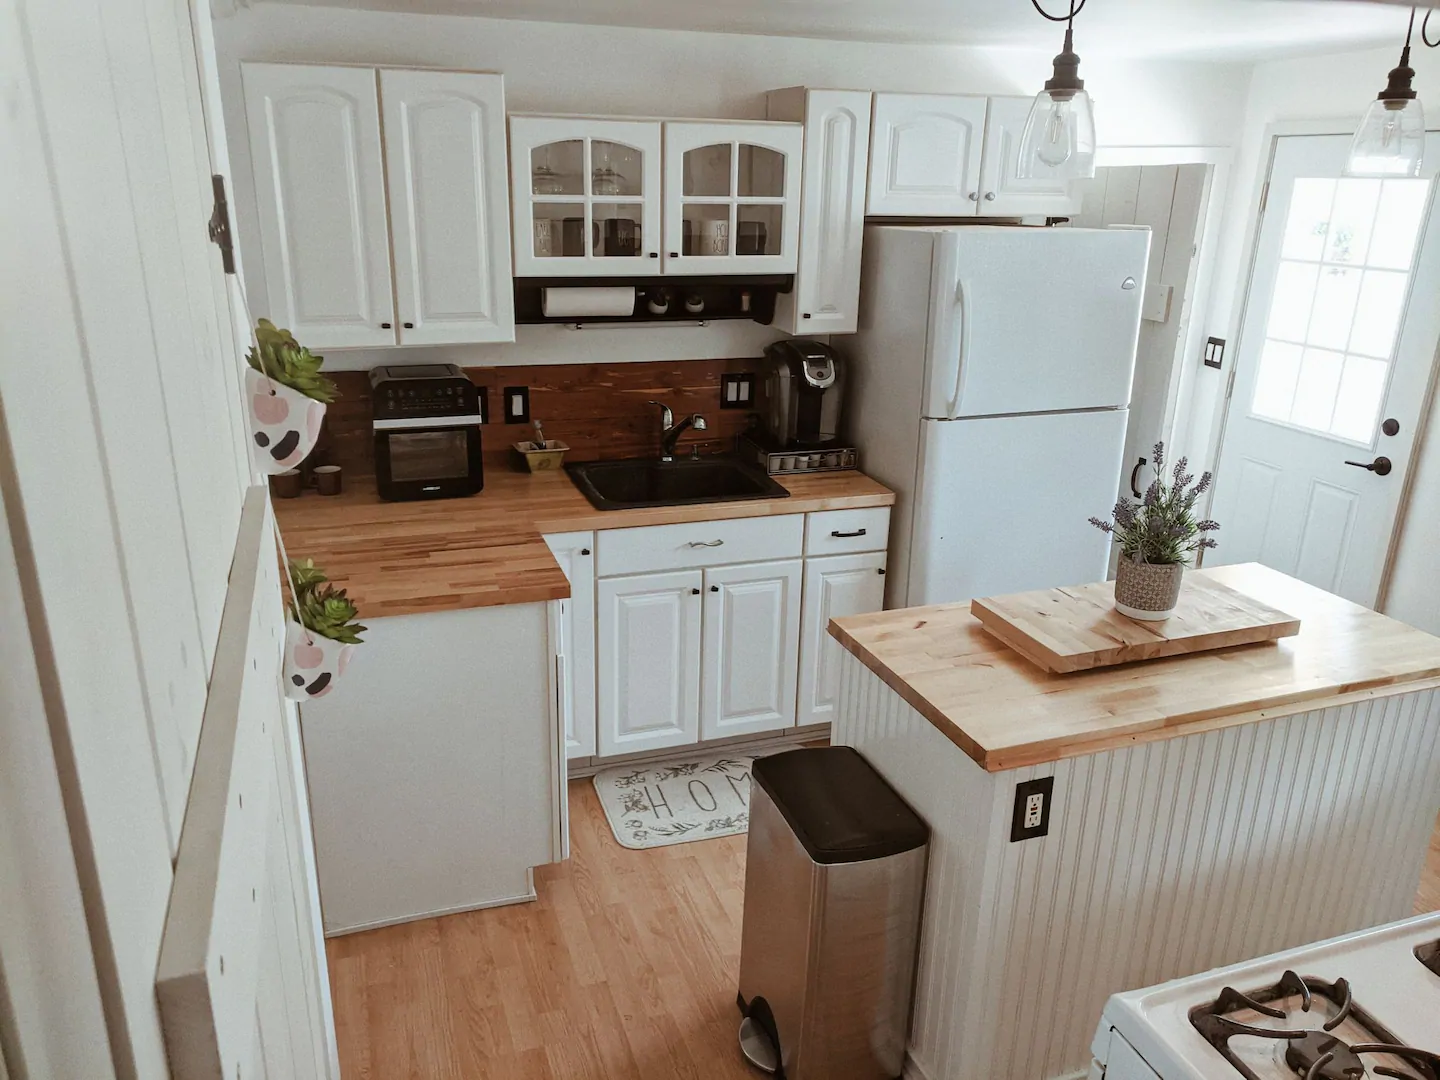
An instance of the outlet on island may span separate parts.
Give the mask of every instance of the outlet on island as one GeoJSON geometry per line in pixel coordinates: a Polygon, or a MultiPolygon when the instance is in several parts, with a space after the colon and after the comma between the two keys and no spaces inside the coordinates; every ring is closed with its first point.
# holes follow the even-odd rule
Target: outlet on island
{"type": "Polygon", "coordinates": [[[1041,837],[1048,834],[1054,779],[1052,775],[1016,784],[1011,836],[1011,843],[1041,837]]]}

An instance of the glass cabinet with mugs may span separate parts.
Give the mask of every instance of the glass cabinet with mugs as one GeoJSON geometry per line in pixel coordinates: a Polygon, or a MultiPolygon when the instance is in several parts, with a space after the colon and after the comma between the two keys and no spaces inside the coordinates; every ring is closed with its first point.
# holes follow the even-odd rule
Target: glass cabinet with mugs
{"type": "Polygon", "coordinates": [[[701,121],[665,123],[665,200],[663,264],[666,274],[794,273],[797,267],[803,131],[800,124],[759,122],[701,121]]]}
{"type": "Polygon", "coordinates": [[[535,277],[576,276],[639,276],[659,273],[661,218],[661,124],[656,121],[512,115],[510,122],[515,275],[535,277]]]}

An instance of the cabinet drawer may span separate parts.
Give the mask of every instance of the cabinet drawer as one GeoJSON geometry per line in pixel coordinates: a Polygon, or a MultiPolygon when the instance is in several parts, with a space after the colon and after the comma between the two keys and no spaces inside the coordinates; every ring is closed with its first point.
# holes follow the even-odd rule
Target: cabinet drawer
{"type": "Polygon", "coordinates": [[[810,556],[886,550],[888,543],[890,510],[887,506],[867,508],[818,512],[807,515],[805,554],[810,556]]]}
{"type": "Polygon", "coordinates": [[[603,531],[597,535],[597,573],[605,577],[618,575],[783,559],[801,556],[804,536],[804,514],[789,514],[776,516],[691,523],[603,531]]]}

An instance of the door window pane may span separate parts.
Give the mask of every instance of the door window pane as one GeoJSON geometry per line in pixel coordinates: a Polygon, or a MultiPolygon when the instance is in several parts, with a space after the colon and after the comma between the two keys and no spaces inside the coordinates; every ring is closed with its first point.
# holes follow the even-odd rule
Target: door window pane
{"type": "Polygon", "coordinates": [[[739,147],[739,195],[743,197],[781,197],[784,193],[785,171],[785,155],[769,148],[742,143],[739,147]]]}
{"type": "Polygon", "coordinates": [[[731,181],[731,143],[722,143],[709,145],[686,151],[683,157],[683,194],[687,196],[710,197],[725,197],[732,194],[731,181]]]}
{"type": "Polygon", "coordinates": [[[643,256],[642,231],[642,204],[598,203],[593,204],[595,255],[607,257],[639,257],[643,256]]]}
{"type": "Polygon", "coordinates": [[[618,143],[598,139],[591,142],[591,194],[602,197],[627,196],[640,196],[642,192],[642,152],[637,148],[618,143]]]}
{"type": "Polygon", "coordinates": [[[583,140],[575,139],[550,143],[535,147],[531,153],[531,180],[532,194],[539,196],[570,195],[584,195],[583,177],[584,159],[583,140]]]}
{"type": "Polygon", "coordinates": [[[1304,178],[1294,181],[1251,405],[1252,414],[1362,443],[1372,443],[1410,285],[1409,269],[1424,220],[1429,188],[1427,181],[1399,180],[1304,178]]]}

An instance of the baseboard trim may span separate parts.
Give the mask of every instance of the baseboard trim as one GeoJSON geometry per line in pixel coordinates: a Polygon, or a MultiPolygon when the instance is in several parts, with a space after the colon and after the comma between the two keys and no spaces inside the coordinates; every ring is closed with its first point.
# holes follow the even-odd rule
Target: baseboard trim
{"type": "Polygon", "coordinates": [[[699,742],[629,755],[572,759],[568,765],[568,778],[574,779],[586,778],[606,769],[627,765],[649,765],[719,750],[723,750],[755,756],[778,752],[821,740],[829,741],[831,724],[820,724],[778,732],[699,742]]]}
{"type": "Polygon", "coordinates": [[[325,931],[325,938],[333,938],[436,917],[532,902],[538,899],[533,880],[533,872],[526,871],[530,889],[527,893],[511,897],[501,897],[475,904],[464,904],[427,912],[365,923],[343,928],[325,931]]]}

